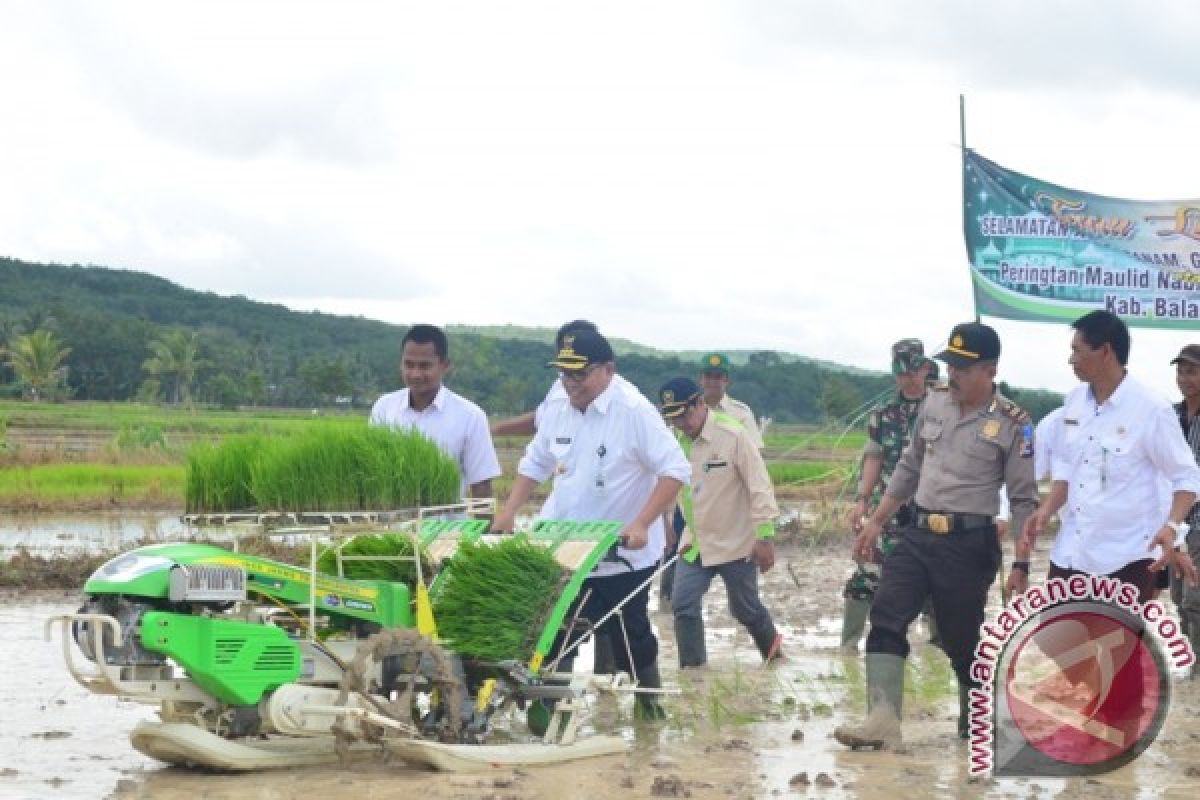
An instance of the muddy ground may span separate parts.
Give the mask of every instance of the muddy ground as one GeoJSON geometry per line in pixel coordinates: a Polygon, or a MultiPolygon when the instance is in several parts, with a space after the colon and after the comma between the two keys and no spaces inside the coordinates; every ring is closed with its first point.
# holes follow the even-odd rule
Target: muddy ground
{"type": "MultiPolygon", "coordinates": [[[[1200,682],[1176,681],[1172,708],[1158,741],[1136,761],[1116,772],[1094,778],[969,780],[965,745],[954,736],[957,708],[952,674],[942,653],[926,643],[927,633],[920,623],[913,628],[905,728],[906,753],[849,753],[829,737],[834,726],[862,711],[861,657],[843,655],[837,650],[842,584],[850,569],[845,542],[815,546],[792,541],[781,544],[777,567],[765,578],[765,596],[787,638],[787,662],[763,671],[747,635],[733,625],[718,581],[708,597],[709,668],[677,673],[669,613],[656,610],[665,679],[683,690],[670,701],[671,720],[660,724],[633,723],[628,698],[594,704],[588,729],[621,733],[630,743],[630,753],[559,766],[459,775],[438,774],[379,760],[352,769],[318,768],[251,774],[220,774],[166,767],[133,751],[125,737],[137,721],[154,717],[152,708],[89,694],[72,681],[62,665],[60,642],[44,643],[41,628],[46,617],[75,610],[79,599],[74,593],[11,591],[0,593],[0,634],[5,642],[0,684],[0,797],[84,798],[393,798],[595,798],[638,797],[747,798],[804,796],[885,798],[930,797],[1195,797],[1200,764],[1200,682]]],[[[519,737],[523,728],[517,715],[499,724],[519,737]]],[[[991,612],[999,608],[999,591],[994,586],[991,612]]],[[[1045,574],[1044,551],[1034,573],[1045,574]]]]}

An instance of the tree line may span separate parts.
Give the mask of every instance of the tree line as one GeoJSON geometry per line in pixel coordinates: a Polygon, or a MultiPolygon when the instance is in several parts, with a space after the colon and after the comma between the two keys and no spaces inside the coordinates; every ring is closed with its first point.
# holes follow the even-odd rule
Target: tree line
{"type": "MultiPolygon", "coordinates": [[[[356,317],[293,311],[283,306],[195,291],[145,273],[96,267],[37,264],[0,257],[0,349],[0,394],[40,400],[130,401],[207,404],[229,408],[244,406],[367,408],[380,393],[399,387],[399,342],[407,327],[356,317]]],[[[770,351],[750,352],[745,363],[734,368],[731,393],[775,421],[816,423],[845,418],[892,387],[890,374],[847,370],[770,351]]],[[[543,396],[554,374],[543,365],[552,357],[553,331],[545,330],[540,338],[508,338],[450,329],[452,371],[447,384],[496,416],[532,409],[543,396]]],[[[618,344],[618,370],[650,397],[667,378],[699,371],[694,357],[667,353],[623,352],[618,344]]],[[[1061,398],[1052,392],[1009,390],[1010,395],[1037,417],[1059,404],[1061,398]]]]}

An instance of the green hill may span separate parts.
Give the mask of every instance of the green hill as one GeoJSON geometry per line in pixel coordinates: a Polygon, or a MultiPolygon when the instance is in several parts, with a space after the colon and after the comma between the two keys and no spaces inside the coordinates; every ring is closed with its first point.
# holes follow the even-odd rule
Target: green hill
{"type": "MultiPolygon", "coordinates": [[[[174,329],[195,335],[198,363],[190,395],[199,402],[227,405],[247,404],[302,407],[340,402],[364,409],[381,393],[398,387],[398,344],[406,328],[360,317],[293,311],[280,305],[192,290],[147,273],[90,266],[39,264],[0,257],[0,343],[37,328],[50,329],[71,351],[66,361],[69,393],[79,399],[118,401],[164,393],[144,368],[152,343],[174,329]]],[[[770,351],[730,351],[738,368],[733,393],[763,415],[784,422],[815,422],[845,414],[889,388],[890,376],[770,351]]],[[[513,326],[450,326],[451,358],[456,368],[447,383],[495,416],[533,409],[554,377],[543,365],[552,355],[553,330],[513,326]]],[[[669,353],[618,338],[613,340],[621,372],[650,396],[667,378],[694,373],[700,351],[669,353]]],[[[13,396],[22,392],[11,370],[0,368],[0,392],[13,396]]],[[[1021,393],[1032,412],[1055,401],[1049,393],[1021,393]]]]}

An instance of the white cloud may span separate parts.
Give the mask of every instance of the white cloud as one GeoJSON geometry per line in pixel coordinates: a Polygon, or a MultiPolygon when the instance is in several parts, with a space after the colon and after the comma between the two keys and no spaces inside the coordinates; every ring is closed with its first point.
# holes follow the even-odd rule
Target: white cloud
{"type": "MultiPolygon", "coordinates": [[[[997,162],[1051,181],[1099,193],[1152,198],[1200,195],[1190,163],[1200,110],[1188,82],[1199,58],[1187,39],[1199,13],[1190,5],[1051,2],[1002,4],[757,2],[467,3],[24,3],[0,33],[0,100],[7,112],[0,148],[0,253],[33,260],[92,263],[150,271],[194,288],[392,320],[546,325],[583,315],[618,335],[669,348],[772,347],[883,370],[891,340],[917,334],[931,347],[973,312],[961,233],[957,94],[968,91],[967,141],[997,162]]],[[[997,321],[1007,349],[1001,372],[1015,383],[1067,388],[1066,335],[1044,326],[997,321]]],[[[1185,334],[1135,330],[1134,366],[1169,392],[1169,361],[1185,334]]]]}

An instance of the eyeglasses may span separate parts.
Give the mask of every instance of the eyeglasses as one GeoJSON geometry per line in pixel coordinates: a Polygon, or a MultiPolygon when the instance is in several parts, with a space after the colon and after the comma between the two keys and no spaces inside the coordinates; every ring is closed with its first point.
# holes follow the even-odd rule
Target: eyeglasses
{"type": "Polygon", "coordinates": [[[592,364],[580,369],[572,370],[559,370],[559,375],[562,381],[567,382],[582,382],[600,365],[592,364]]]}

